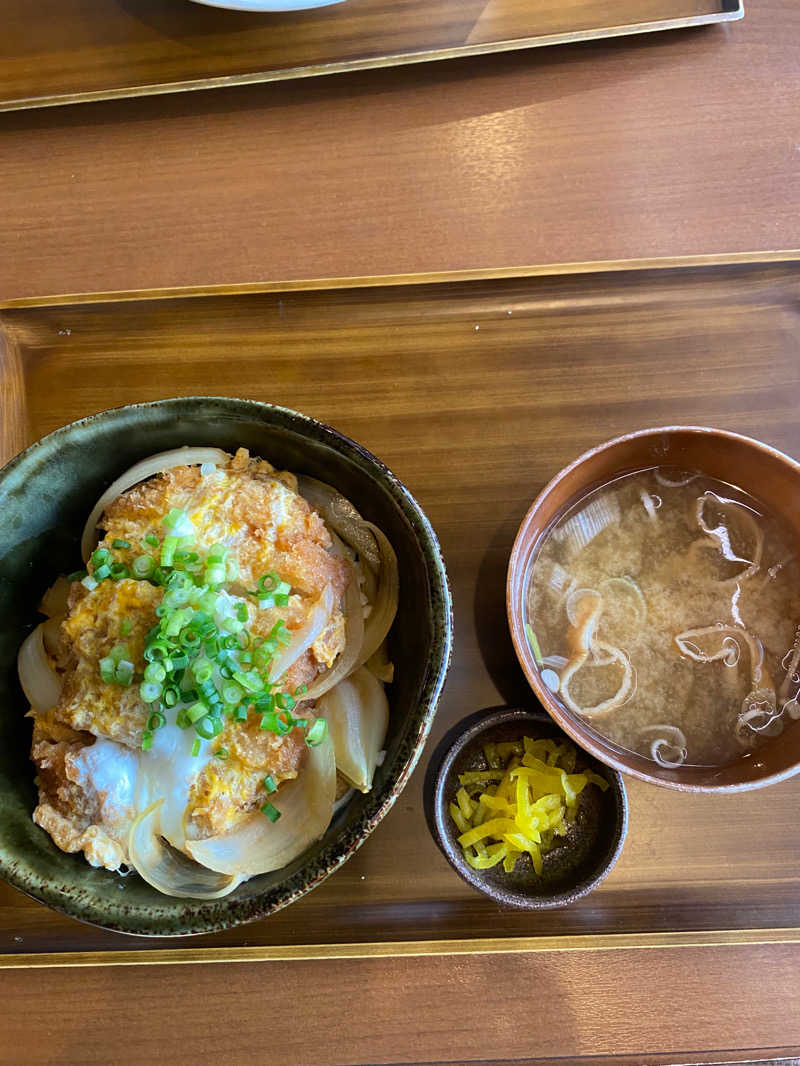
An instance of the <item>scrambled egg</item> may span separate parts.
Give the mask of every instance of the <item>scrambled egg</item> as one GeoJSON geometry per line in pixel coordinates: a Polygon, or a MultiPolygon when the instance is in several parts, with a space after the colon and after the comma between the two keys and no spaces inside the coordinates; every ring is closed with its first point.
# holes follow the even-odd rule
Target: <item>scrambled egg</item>
{"type": "MultiPolygon", "coordinates": [[[[134,791],[137,768],[149,753],[140,749],[151,708],[140,697],[138,682],[127,687],[102,681],[98,664],[118,644],[125,643],[138,680],[146,667],[143,655],[147,633],[158,623],[157,609],[165,590],[144,579],[103,580],[92,590],[73,582],[57,644],[56,665],[63,678],[62,695],[48,714],[34,713],[33,760],[37,766],[40,801],[34,817],[63,851],[83,851],[90,863],[117,870],[127,859],[127,831],[136,813],[134,791]]],[[[99,545],[111,550],[115,541],[129,542],[130,548],[114,549],[114,559],[129,566],[142,552],[146,536],[163,534],[162,520],[173,508],[185,512],[191,522],[197,550],[206,551],[215,544],[225,545],[238,563],[239,577],[225,588],[231,596],[244,598],[264,573],[274,572],[292,587],[288,605],[260,610],[250,598],[250,633],[266,637],[279,619],[291,632],[301,626],[326,586],[330,586],[339,605],[351,574],[350,563],[330,552],[331,538],[321,517],[296,493],[296,480],[240,450],[226,467],[204,475],[198,466],[175,468],[125,492],[109,506],[99,525],[106,532],[99,545]]],[[[259,716],[252,713],[245,724],[227,720],[213,747],[227,750],[227,760],[208,758],[199,768],[187,795],[186,832],[189,837],[203,837],[223,832],[266,801],[265,776],[277,783],[298,776],[306,752],[305,735],[298,727],[282,737],[259,729],[259,716]]],[[[281,686],[292,692],[332,664],[345,646],[345,619],[337,607],[321,635],[287,672],[281,686]]],[[[314,722],[310,702],[294,712],[314,722]]]]}

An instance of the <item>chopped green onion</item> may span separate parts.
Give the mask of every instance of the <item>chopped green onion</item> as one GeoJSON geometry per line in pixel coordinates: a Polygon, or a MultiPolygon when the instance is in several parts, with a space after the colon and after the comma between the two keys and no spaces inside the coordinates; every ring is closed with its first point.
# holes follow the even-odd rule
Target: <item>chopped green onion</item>
{"type": "Polygon", "coordinates": [[[144,681],[159,684],[165,680],[166,676],[166,670],[163,664],[159,662],[150,662],[145,669],[144,674],[144,681]]]}
{"type": "Polygon", "coordinates": [[[158,546],[160,542],[158,536],[152,533],[146,535],[144,539],[147,544],[154,547],[158,546]]]}
{"type": "Polygon", "coordinates": [[[180,525],[188,521],[188,516],[185,511],[177,508],[172,508],[162,520],[162,524],[166,529],[171,531],[176,529],[180,525]]]}
{"type": "Polygon", "coordinates": [[[144,730],[142,736],[141,748],[144,752],[148,750],[152,747],[153,739],[152,733],[148,730],[144,730]]]}
{"type": "Polygon", "coordinates": [[[134,672],[133,663],[128,660],[123,659],[116,665],[115,674],[115,681],[120,684],[126,687],[132,683],[134,672]]]}
{"type": "Polygon", "coordinates": [[[318,746],[324,742],[328,734],[328,724],[326,719],[322,718],[318,718],[307,734],[306,739],[306,744],[311,747],[318,746]]]}
{"type": "Polygon", "coordinates": [[[109,653],[110,658],[117,664],[124,659],[129,659],[130,655],[128,645],[124,643],[119,643],[112,647],[109,653]]]}
{"type": "Polygon", "coordinates": [[[207,562],[213,565],[221,564],[225,562],[229,555],[230,549],[223,544],[218,543],[211,546],[207,555],[207,562]]]}
{"type": "Polygon", "coordinates": [[[201,746],[201,741],[199,737],[194,740],[192,747],[191,752],[192,757],[196,757],[200,754],[201,746]]]}
{"type": "Polygon", "coordinates": [[[119,538],[115,538],[112,542],[112,548],[117,550],[130,549],[131,547],[131,543],[124,539],[119,538]]]}
{"type": "Polygon", "coordinates": [[[146,702],[151,703],[159,699],[162,693],[162,688],[161,684],[145,681],[140,684],[139,691],[142,699],[146,702]]]}
{"type": "Polygon", "coordinates": [[[274,793],[277,789],[277,785],[272,775],[269,775],[264,778],[263,782],[264,786],[269,793],[274,793]]]}
{"type": "Polygon", "coordinates": [[[105,563],[94,570],[94,577],[98,582],[106,579],[111,573],[111,567],[105,563]]]}
{"type": "Polygon", "coordinates": [[[237,619],[242,622],[247,622],[249,617],[247,607],[245,603],[238,603],[236,609],[237,619]]]}
{"type": "Polygon", "coordinates": [[[277,573],[273,571],[265,574],[258,580],[258,589],[260,593],[267,593],[275,591],[280,583],[280,579],[277,573]]]}
{"type": "Polygon", "coordinates": [[[266,801],[262,807],[261,810],[271,822],[275,823],[281,816],[280,812],[271,802],[266,801]]]}
{"type": "Polygon", "coordinates": [[[125,579],[130,577],[131,571],[126,565],[116,562],[111,565],[110,574],[111,579],[116,581],[125,579]]]}
{"type": "Polygon", "coordinates": [[[541,653],[537,639],[532,627],[529,623],[525,623],[525,630],[530,647],[533,652],[535,660],[538,666],[542,666],[542,658],[541,653]]]}
{"type": "Polygon", "coordinates": [[[237,558],[232,556],[227,560],[226,567],[226,577],[228,582],[234,582],[239,576],[239,564],[237,558]]]}
{"type": "Polygon", "coordinates": [[[99,664],[100,675],[102,680],[107,683],[111,683],[115,681],[116,669],[116,662],[109,656],[100,659],[99,664]]]}
{"type": "Polygon", "coordinates": [[[164,726],[166,722],[166,719],[163,713],[159,711],[154,711],[149,715],[147,722],[147,729],[151,731],[155,731],[164,726]]]}
{"type": "Polygon", "coordinates": [[[238,703],[244,694],[242,687],[232,680],[222,686],[222,695],[225,702],[234,704],[238,703]]]}
{"type": "Polygon", "coordinates": [[[170,708],[175,706],[178,702],[180,697],[178,688],[173,685],[164,688],[162,695],[162,701],[166,707],[170,708]]]}
{"type": "Polygon", "coordinates": [[[292,721],[286,722],[276,711],[271,711],[262,716],[260,724],[260,729],[274,733],[280,736],[284,736],[292,730],[292,721]]]}
{"type": "Polygon", "coordinates": [[[201,702],[197,702],[185,709],[185,716],[190,723],[194,724],[208,714],[209,709],[207,705],[201,702]]]}
{"type": "Polygon", "coordinates": [[[92,554],[90,560],[95,571],[99,567],[110,562],[112,558],[110,551],[104,548],[97,548],[92,554]]]}
{"type": "Polygon", "coordinates": [[[222,584],[226,579],[226,571],[224,566],[220,565],[208,565],[205,571],[205,579],[208,584],[212,586],[217,586],[222,584]]]}
{"type": "Polygon", "coordinates": [[[227,749],[221,746],[215,753],[215,757],[220,760],[224,761],[229,758],[229,753],[227,749]]]}
{"type": "Polygon", "coordinates": [[[198,735],[204,739],[209,740],[217,736],[222,732],[223,724],[220,718],[209,715],[202,718],[195,723],[195,729],[198,735]]]}
{"type": "Polygon", "coordinates": [[[294,695],[296,698],[302,696],[307,692],[308,688],[307,684],[303,684],[299,686],[294,690],[294,695]]]}
{"type": "Polygon", "coordinates": [[[272,639],[277,641],[280,645],[287,646],[291,641],[291,636],[285,624],[282,620],[278,620],[272,628],[269,635],[272,639]]]}
{"type": "Polygon", "coordinates": [[[233,711],[233,720],[237,722],[246,722],[248,717],[248,708],[244,705],[240,705],[233,711]]]}
{"type": "Polygon", "coordinates": [[[142,555],[135,558],[132,563],[132,572],[134,576],[139,579],[147,579],[153,572],[156,565],[155,561],[151,555],[142,555]]]}
{"type": "Polygon", "coordinates": [[[149,644],[144,651],[144,657],[147,661],[152,662],[166,659],[169,655],[169,646],[166,641],[162,639],[158,639],[149,644]]]}
{"type": "Polygon", "coordinates": [[[164,538],[162,543],[160,561],[162,567],[171,567],[174,559],[174,555],[177,548],[177,536],[169,535],[164,538]]]}
{"type": "Polygon", "coordinates": [[[129,636],[131,632],[132,628],[132,622],[130,618],[126,618],[121,621],[120,626],[120,636],[129,636]]]}
{"type": "Polygon", "coordinates": [[[282,710],[291,711],[295,705],[295,701],[289,693],[279,693],[276,697],[277,706],[282,710]]]}
{"type": "Polygon", "coordinates": [[[214,669],[213,665],[207,658],[198,658],[192,664],[192,673],[197,683],[201,684],[208,681],[212,678],[214,669]]]}
{"type": "Polygon", "coordinates": [[[98,587],[98,582],[92,575],[87,575],[81,579],[81,583],[87,590],[92,591],[98,587]]]}
{"type": "Polygon", "coordinates": [[[275,703],[274,696],[269,693],[262,693],[257,696],[255,700],[255,705],[259,711],[263,712],[274,710],[275,703]]]}

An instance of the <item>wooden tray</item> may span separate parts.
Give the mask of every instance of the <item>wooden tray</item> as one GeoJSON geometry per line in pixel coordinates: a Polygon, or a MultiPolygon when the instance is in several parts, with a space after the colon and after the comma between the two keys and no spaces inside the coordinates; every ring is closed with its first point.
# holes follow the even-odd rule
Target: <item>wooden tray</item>
{"type": "Polygon", "coordinates": [[[458,880],[433,843],[423,817],[422,790],[426,759],[446,729],[476,709],[529,698],[504,622],[504,576],[513,535],[532,498],[558,469],[590,445],[634,428],[679,422],[715,425],[752,434],[795,455],[800,454],[800,263],[773,266],[735,266],[383,288],[120,302],[0,311],[0,392],[3,457],[65,422],[110,406],[180,394],[230,394],[285,404],[328,422],[378,453],[415,493],[439,533],[452,582],[455,612],[454,661],[429,745],[415,777],[383,824],[344,868],[304,899],[267,920],[217,935],[157,942],[104,932],[62,917],[5,886],[0,886],[0,952],[2,965],[38,965],[569,949],[800,940],[800,776],[772,788],[734,796],[683,795],[630,780],[630,831],[619,865],[596,892],[572,907],[547,914],[502,910],[458,880]]]}
{"type": "Polygon", "coordinates": [[[289,14],[249,14],[207,8],[180,0],[7,0],[0,0],[0,111],[265,81],[507,50],[741,19],[744,0],[608,0],[600,6],[593,0],[463,0],[351,0],[332,7],[289,14]]]}

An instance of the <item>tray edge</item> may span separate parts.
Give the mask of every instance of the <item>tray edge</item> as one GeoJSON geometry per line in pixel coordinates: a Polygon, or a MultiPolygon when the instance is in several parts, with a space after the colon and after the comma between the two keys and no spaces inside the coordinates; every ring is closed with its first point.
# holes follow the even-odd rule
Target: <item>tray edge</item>
{"type": "MultiPolygon", "coordinates": [[[[449,48],[389,54],[359,59],[243,74],[236,74],[88,91],[4,100],[0,100],[0,113],[53,107],[125,98],[133,98],[265,83],[407,65],[419,63],[522,50],[533,48],[688,28],[739,20],[744,17],[744,0],[732,0],[733,7],[708,14],[578,31],[570,31],[482,44],[454,46],[449,48]]],[[[720,0],[721,8],[727,0],[720,0]]]]}
{"type": "Polygon", "coordinates": [[[538,954],[542,953],[722,947],[765,946],[776,944],[800,945],[800,928],[767,928],[763,929],[736,929],[690,932],[670,932],[570,935],[465,939],[237,947],[212,947],[41,953],[0,954],[0,969],[115,966],[210,964],[214,963],[277,962],[470,955],[485,954],[538,954]]]}
{"type": "Polygon", "coordinates": [[[290,279],[261,282],[222,283],[206,285],[176,286],[147,289],[93,291],[0,299],[0,310],[33,309],[78,305],[175,299],[254,295],[298,291],[317,291],[518,279],[537,277],[718,266],[781,264],[800,261],[800,248],[737,252],[727,252],[673,256],[572,262],[420,272],[391,275],[371,275],[290,279]]]}

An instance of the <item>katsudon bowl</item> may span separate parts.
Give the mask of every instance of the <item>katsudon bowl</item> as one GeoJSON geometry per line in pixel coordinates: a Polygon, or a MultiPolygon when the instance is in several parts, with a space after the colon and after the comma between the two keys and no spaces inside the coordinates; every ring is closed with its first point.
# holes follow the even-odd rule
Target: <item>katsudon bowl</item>
{"type": "Polygon", "coordinates": [[[23,451],[0,471],[0,875],[13,886],[69,916],[113,930],[139,935],[160,936],[213,932],[265,917],[299,898],[340,867],[378,825],[407,783],[428,735],[449,662],[452,624],[447,578],[436,537],[421,508],[400,481],[373,454],[335,430],[299,413],[259,402],[227,398],[191,397],[129,406],[100,413],[60,428],[23,451]],[[146,456],[187,445],[215,446],[233,454],[240,447],[280,468],[327,482],[349,499],[366,519],[382,529],[396,551],[399,574],[399,608],[388,638],[395,679],[387,688],[390,710],[384,757],[368,793],[356,793],[338,809],[322,838],[282,869],[250,878],[221,899],[198,900],[163,895],[135,874],[126,877],[88,864],[82,854],[63,853],[31,818],[37,802],[27,701],[17,680],[16,659],[21,643],[41,618],[36,609],[44,592],[59,574],[74,572],[81,565],[80,538],[86,519],[99,497],[120,474],[146,456]]]}

